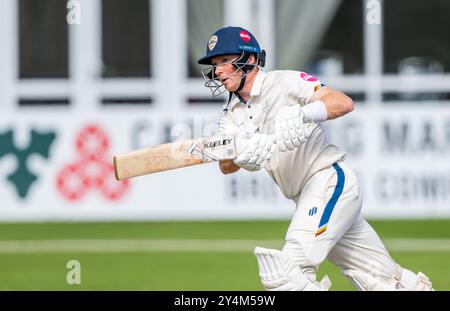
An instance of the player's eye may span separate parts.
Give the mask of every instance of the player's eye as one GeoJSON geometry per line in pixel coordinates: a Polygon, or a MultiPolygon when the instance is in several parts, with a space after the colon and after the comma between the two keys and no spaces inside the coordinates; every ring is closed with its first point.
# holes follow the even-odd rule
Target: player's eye
{"type": "Polygon", "coordinates": [[[231,58],[222,58],[219,63],[218,65],[221,65],[226,64],[230,62],[231,58]]]}

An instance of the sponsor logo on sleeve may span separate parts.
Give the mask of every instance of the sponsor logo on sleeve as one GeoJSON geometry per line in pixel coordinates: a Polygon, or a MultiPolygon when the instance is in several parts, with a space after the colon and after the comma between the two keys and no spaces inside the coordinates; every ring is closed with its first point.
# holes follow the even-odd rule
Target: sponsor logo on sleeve
{"type": "Polygon", "coordinates": [[[315,77],[308,74],[304,72],[302,72],[301,71],[300,76],[304,81],[311,82],[315,82],[319,80],[315,77]]]}

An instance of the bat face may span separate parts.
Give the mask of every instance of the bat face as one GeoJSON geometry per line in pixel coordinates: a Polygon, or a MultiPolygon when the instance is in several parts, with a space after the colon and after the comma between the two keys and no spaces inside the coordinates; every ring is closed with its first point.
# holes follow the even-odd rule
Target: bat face
{"type": "Polygon", "coordinates": [[[236,147],[236,139],[234,135],[218,135],[220,136],[207,137],[159,145],[134,151],[129,153],[114,156],[113,161],[116,179],[121,180],[129,178],[183,167],[211,162],[216,161],[236,158],[237,154],[236,147]]]}

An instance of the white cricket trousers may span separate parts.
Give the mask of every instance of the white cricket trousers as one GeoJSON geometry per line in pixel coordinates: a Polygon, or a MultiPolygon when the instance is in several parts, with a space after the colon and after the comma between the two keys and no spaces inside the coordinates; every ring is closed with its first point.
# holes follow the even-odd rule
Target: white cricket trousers
{"type": "Polygon", "coordinates": [[[314,174],[307,182],[297,199],[297,206],[286,236],[286,241],[283,251],[294,259],[296,263],[300,266],[307,277],[312,280],[316,280],[316,272],[320,264],[327,258],[333,263],[343,269],[352,269],[365,272],[371,275],[389,279],[398,274],[400,268],[391,257],[375,231],[361,216],[362,202],[362,195],[358,180],[351,168],[341,161],[314,174]]]}

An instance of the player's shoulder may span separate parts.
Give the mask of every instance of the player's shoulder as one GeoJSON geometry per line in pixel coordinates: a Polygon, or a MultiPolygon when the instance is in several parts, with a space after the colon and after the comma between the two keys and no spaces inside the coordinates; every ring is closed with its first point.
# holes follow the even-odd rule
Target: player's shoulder
{"type": "Polygon", "coordinates": [[[266,75],[264,83],[266,86],[269,85],[275,85],[286,86],[286,84],[291,80],[292,82],[292,72],[291,74],[289,70],[273,70],[266,72],[266,75]]]}
{"type": "Polygon", "coordinates": [[[300,73],[299,71],[291,70],[272,70],[267,73],[267,76],[273,79],[286,78],[293,78],[300,75],[300,73]]]}
{"type": "Polygon", "coordinates": [[[303,71],[291,70],[274,70],[268,72],[267,76],[270,80],[275,81],[286,83],[287,82],[297,83],[310,82],[315,82],[319,80],[315,77],[303,71]]]}

